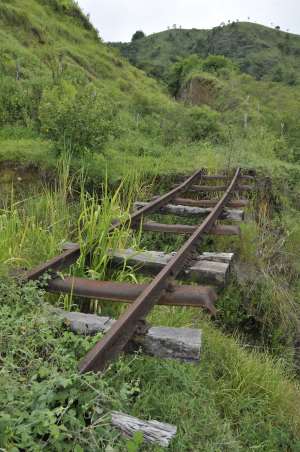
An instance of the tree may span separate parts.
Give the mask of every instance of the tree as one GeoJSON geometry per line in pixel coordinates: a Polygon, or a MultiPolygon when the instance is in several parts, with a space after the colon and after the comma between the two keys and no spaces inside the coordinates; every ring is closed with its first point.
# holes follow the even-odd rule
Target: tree
{"type": "Polygon", "coordinates": [[[139,31],[136,31],[132,37],[132,42],[136,41],[145,37],[146,36],[144,32],[141,30],[137,30],[139,31]]]}

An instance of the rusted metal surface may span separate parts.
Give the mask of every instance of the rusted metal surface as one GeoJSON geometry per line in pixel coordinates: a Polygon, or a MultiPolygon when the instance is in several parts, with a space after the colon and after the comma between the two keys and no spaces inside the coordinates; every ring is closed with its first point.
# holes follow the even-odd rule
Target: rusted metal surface
{"type": "MultiPolygon", "coordinates": [[[[191,176],[181,184],[167,193],[153,200],[145,207],[132,214],[130,218],[121,224],[135,224],[139,221],[146,215],[160,208],[166,204],[179,194],[187,189],[202,176],[202,170],[198,170],[191,176]]],[[[77,245],[48,261],[25,273],[22,278],[24,282],[37,279],[46,272],[60,270],[73,264],[78,258],[80,254],[80,247],[77,245]]],[[[109,232],[111,232],[120,226],[121,222],[117,221],[110,228],[109,232]]]]}
{"type": "MultiPolygon", "coordinates": [[[[120,302],[131,303],[147,288],[147,284],[134,284],[106,281],[102,281],[88,280],[83,278],[65,277],[64,279],[58,278],[53,279],[48,283],[47,291],[54,293],[67,293],[85,298],[101,300],[107,300],[115,302],[120,302]]],[[[202,307],[208,310],[214,315],[216,311],[213,304],[216,300],[217,296],[213,288],[209,286],[199,286],[184,285],[180,286],[175,286],[173,292],[166,292],[163,297],[159,300],[159,305],[178,306],[202,307]]]]}
{"type": "Polygon", "coordinates": [[[67,267],[71,265],[79,258],[80,254],[80,249],[79,245],[75,245],[72,249],[64,251],[64,252],[29,271],[25,273],[22,277],[22,281],[36,280],[42,276],[45,272],[50,271],[57,271],[67,267]]]}
{"type": "MultiPolygon", "coordinates": [[[[165,233],[184,234],[192,234],[197,228],[197,226],[186,225],[182,224],[170,224],[158,223],[150,221],[142,224],[142,231],[165,233]]],[[[204,231],[205,234],[218,235],[240,235],[240,230],[239,226],[227,225],[218,225],[213,226],[209,231],[204,231]]],[[[135,228],[140,229],[140,225],[135,228]]]]}
{"type": "MultiPolygon", "coordinates": [[[[110,361],[117,357],[134,334],[138,323],[146,317],[156,303],[161,300],[168,290],[172,290],[172,282],[180,272],[190,261],[190,259],[203,234],[210,231],[226,205],[236,186],[240,172],[238,168],[230,184],[220,200],[213,210],[199,226],[194,231],[191,236],[171,260],[160,272],[121,316],[101,341],[96,344],[84,358],[81,362],[79,368],[81,372],[96,371],[100,371],[104,369],[110,361]]],[[[158,208],[163,204],[160,199],[152,201],[158,208]]],[[[173,190],[171,198],[164,198],[165,203],[178,193],[173,190]]],[[[193,177],[198,177],[201,173],[197,172],[193,177]]],[[[136,213],[141,213],[142,209],[136,213]]]]}

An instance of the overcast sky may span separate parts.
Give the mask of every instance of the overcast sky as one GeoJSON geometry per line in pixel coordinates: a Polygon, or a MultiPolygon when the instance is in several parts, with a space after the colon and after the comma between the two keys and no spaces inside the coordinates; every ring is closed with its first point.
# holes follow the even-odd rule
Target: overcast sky
{"type": "Polygon", "coordinates": [[[300,0],[178,0],[78,0],[79,4],[85,12],[90,14],[92,23],[99,31],[102,38],[106,41],[129,41],[135,31],[140,29],[149,34],[167,29],[174,24],[180,25],[184,28],[210,28],[218,25],[222,22],[238,19],[242,21],[248,20],[270,26],[280,25],[283,30],[289,29],[290,32],[300,34],[300,0]]]}

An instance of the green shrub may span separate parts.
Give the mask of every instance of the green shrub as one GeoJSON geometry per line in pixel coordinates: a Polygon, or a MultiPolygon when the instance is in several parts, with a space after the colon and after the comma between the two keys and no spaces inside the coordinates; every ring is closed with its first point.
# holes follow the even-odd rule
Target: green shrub
{"type": "Polygon", "coordinates": [[[221,70],[225,69],[233,70],[236,68],[235,64],[229,59],[227,58],[222,55],[209,55],[204,61],[202,67],[204,71],[209,72],[215,73],[219,74],[221,70]]]}
{"type": "Polygon", "coordinates": [[[186,118],[186,127],[188,135],[191,141],[198,141],[204,139],[210,138],[217,141],[221,138],[222,134],[219,119],[220,121],[220,114],[207,106],[202,106],[200,107],[196,106],[190,108],[187,113],[186,118]]]}
{"type": "Polygon", "coordinates": [[[36,100],[34,86],[29,82],[16,80],[10,77],[2,77],[0,80],[0,124],[1,126],[9,124],[13,124],[28,125],[33,117],[36,109],[36,100]]]}
{"type": "Polygon", "coordinates": [[[141,30],[137,30],[139,31],[136,31],[132,37],[132,42],[136,41],[145,37],[146,36],[144,32],[141,30]]]}
{"type": "Polygon", "coordinates": [[[189,75],[191,71],[196,70],[201,70],[203,65],[203,60],[197,55],[193,55],[182,59],[171,66],[167,78],[167,82],[170,90],[173,95],[177,95],[178,92],[185,78],[189,75]]]}
{"type": "Polygon", "coordinates": [[[75,154],[79,155],[86,152],[102,152],[105,144],[108,140],[110,135],[118,134],[118,130],[115,119],[116,113],[116,105],[108,101],[92,83],[82,88],[77,88],[69,82],[63,81],[58,85],[45,91],[43,95],[39,111],[39,118],[41,122],[41,130],[44,135],[55,141],[58,151],[67,146],[75,154]]]}

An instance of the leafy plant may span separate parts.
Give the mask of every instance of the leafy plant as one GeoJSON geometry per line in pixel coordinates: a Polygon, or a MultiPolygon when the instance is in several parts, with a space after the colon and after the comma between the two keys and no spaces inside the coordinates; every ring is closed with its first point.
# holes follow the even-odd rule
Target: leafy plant
{"type": "Polygon", "coordinates": [[[39,111],[42,132],[56,142],[59,149],[61,149],[65,146],[69,147],[75,155],[81,155],[87,152],[103,152],[103,146],[108,141],[109,136],[117,133],[117,129],[114,119],[116,106],[108,102],[93,85],[89,85],[81,89],[77,89],[71,84],[64,81],[60,85],[48,90],[44,92],[39,111]]]}

